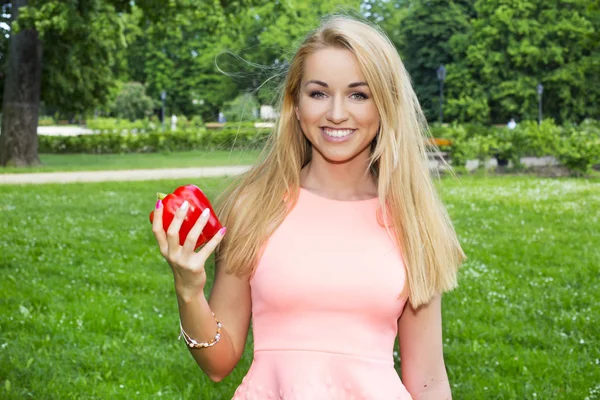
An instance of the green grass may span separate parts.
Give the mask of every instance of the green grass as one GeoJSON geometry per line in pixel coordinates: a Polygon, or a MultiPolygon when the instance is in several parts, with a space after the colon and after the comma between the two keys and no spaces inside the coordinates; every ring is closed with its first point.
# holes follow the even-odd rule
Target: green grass
{"type": "Polygon", "coordinates": [[[219,166],[236,165],[251,165],[257,160],[259,154],[258,150],[236,151],[201,151],[146,153],[112,154],[40,154],[40,160],[44,166],[33,168],[0,167],[0,173],[18,173],[41,172],[112,170],[137,169],[174,168],[219,166]]]}
{"type": "MultiPolygon", "coordinates": [[[[220,383],[211,383],[197,367],[182,343],[177,341],[178,317],[170,270],[156,248],[148,220],[156,191],[168,191],[187,181],[170,181],[22,186],[0,186],[1,239],[0,250],[0,399],[17,399],[229,399],[250,365],[252,357],[251,340],[235,373],[220,383]]],[[[469,259],[460,272],[460,287],[444,296],[444,329],[446,363],[455,399],[600,399],[600,340],[598,336],[600,292],[600,181],[505,176],[501,177],[462,177],[460,183],[444,178],[441,191],[469,259]]],[[[225,183],[211,179],[196,181],[213,199],[225,183]]],[[[208,264],[210,278],[214,266],[208,264]]]]}

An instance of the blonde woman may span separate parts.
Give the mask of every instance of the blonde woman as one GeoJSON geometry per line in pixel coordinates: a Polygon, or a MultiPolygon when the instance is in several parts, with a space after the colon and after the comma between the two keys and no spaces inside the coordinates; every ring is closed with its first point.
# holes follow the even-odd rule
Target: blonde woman
{"type": "Polygon", "coordinates": [[[259,162],[222,195],[217,212],[228,233],[221,232],[196,254],[192,249],[207,219],[200,218],[183,247],[178,244],[178,232],[187,209],[181,208],[165,235],[158,208],[153,228],[161,251],[173,269],[183,335],[197,364],[215,382],[231,373],[242,356],[252,316],[255,355],[250,369],[235,393],[234,399],[296,399],[325,400],[371,399],[450,399],[451,393],[443,357],[441,295],[456,286],[456,271],[465,258],[447,214],[437,195],[428,170],[424,145],[426,125],[407,73],[393,45],[380,31],[364,23],[344,17],[332,17],[306,37],[290,64],[282,94],[279,120],[259,162]],[[203,294],[206,277],[203,263],[216,248],[216,276],[208,301],[203,294]],[[400,347],[402,380],[394,368],[393,347],[397,336],[400,347]]]}

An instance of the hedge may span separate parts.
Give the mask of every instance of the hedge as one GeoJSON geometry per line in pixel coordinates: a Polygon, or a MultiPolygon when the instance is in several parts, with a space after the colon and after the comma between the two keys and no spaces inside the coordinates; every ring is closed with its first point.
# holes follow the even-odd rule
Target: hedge
{"type": "MultiPolygon", "coordinates": [[[[513,130],[502,127],[488,127],[471,124],[454,124],[442,126],[436,125],[431,126],[431,133],[436,138],[449,139],[449,144],[439,146],[441,150],[447,152],[453,166],[459,169],[464,168],[468,159],[478,159],[484,164],[486,160],[494,157],[501,161],[511,161],[514,168],[521,168],[520,159],[525,156],[553,156],[562,164],[577,174],[588,174],[593,166],[600,164],[600,121],[588,120],[579,125],[568,124],[564,126],[558,126],[550,118],[539,125],[534,121],[523,121],[513,130]]],[[[91,135],[67,136],[39,136],[39,153],[91,153],[95,154],[118,153],[137,153],[167,151],[256,149],[263,148],[271,129],[256,128],[251,124],[232,124],[221,129],[209,130],[202,128],[162,132],[136,133],[132,131],[120,133],[103,133],[91,135]]]]}
{"type": "Polygon", "coordinates": [[[259,149],[263,147],[270,131],[269,129],[226,128],[218,130],[183,130],[162,132],[158,131],[147,133],[107,133],[70,136],[39,136],[39,153],[81,153],[98,154],[121,153],[145,153],[163,151],[216,150],[243,149],[259,149]]]}
{"type": "Polygon", "coordinates": [[[430,128],[434,137],[449,139],[452,143],[447,146],[440,146],[441,150],[448,152],[452,165],[459,168],[464,167],[468,159],[478,159],[483,166],[485,161],[491,158],[496,158],[500,161],[511,161],[514,168],[521,168],[521,157],[532,156],[553,156],[563,165],[576,174],[586,174],[590,172],[593,166],[600,164],[600,121],[592,120],[587,120],[578,125],[568,124],[561,127],[556,125],[552,119],[546,119],[540,125],[535,121],[523,121],[516,128],[511,130],[504,127],[486,127],[467,124],[463,125],[455,124],[444,126],[435,125],[430,128]]]}

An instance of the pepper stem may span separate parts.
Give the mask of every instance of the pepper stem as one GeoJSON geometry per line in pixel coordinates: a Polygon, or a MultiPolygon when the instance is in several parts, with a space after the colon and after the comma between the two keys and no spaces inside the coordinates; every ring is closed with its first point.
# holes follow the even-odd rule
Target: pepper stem
{"type": "Polygon", "coordinates": [[[157,197],[159,200],[163,200],[167,195],[167,194],[159,192],[157,192],[157,197]]]}

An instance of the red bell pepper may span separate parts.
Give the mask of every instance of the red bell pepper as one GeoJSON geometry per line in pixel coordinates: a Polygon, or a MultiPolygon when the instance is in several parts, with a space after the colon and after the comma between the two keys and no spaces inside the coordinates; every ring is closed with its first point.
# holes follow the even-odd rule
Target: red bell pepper
{"type": "MultiPolygon", "coordinates": [[[[157,193],[158,199],[162,202],[163,208],[163,227],[166,232],[170,225],[176,212],[185,200],[189,201],[189,206],[185,218],[179,231],[179,244],[183,245],[188,234],[205,208],[209,208],[211,211],[209,219],[197,241],[195,248],[196,249],[210,240],[222,227],[208,199],[204,194],[201,189],[194,185],[186,185],[177,188],[172,194],[157,193]]],[[[150,214],[150,222],[153,223],[154,214],[154,210],[150,214]]]]}

